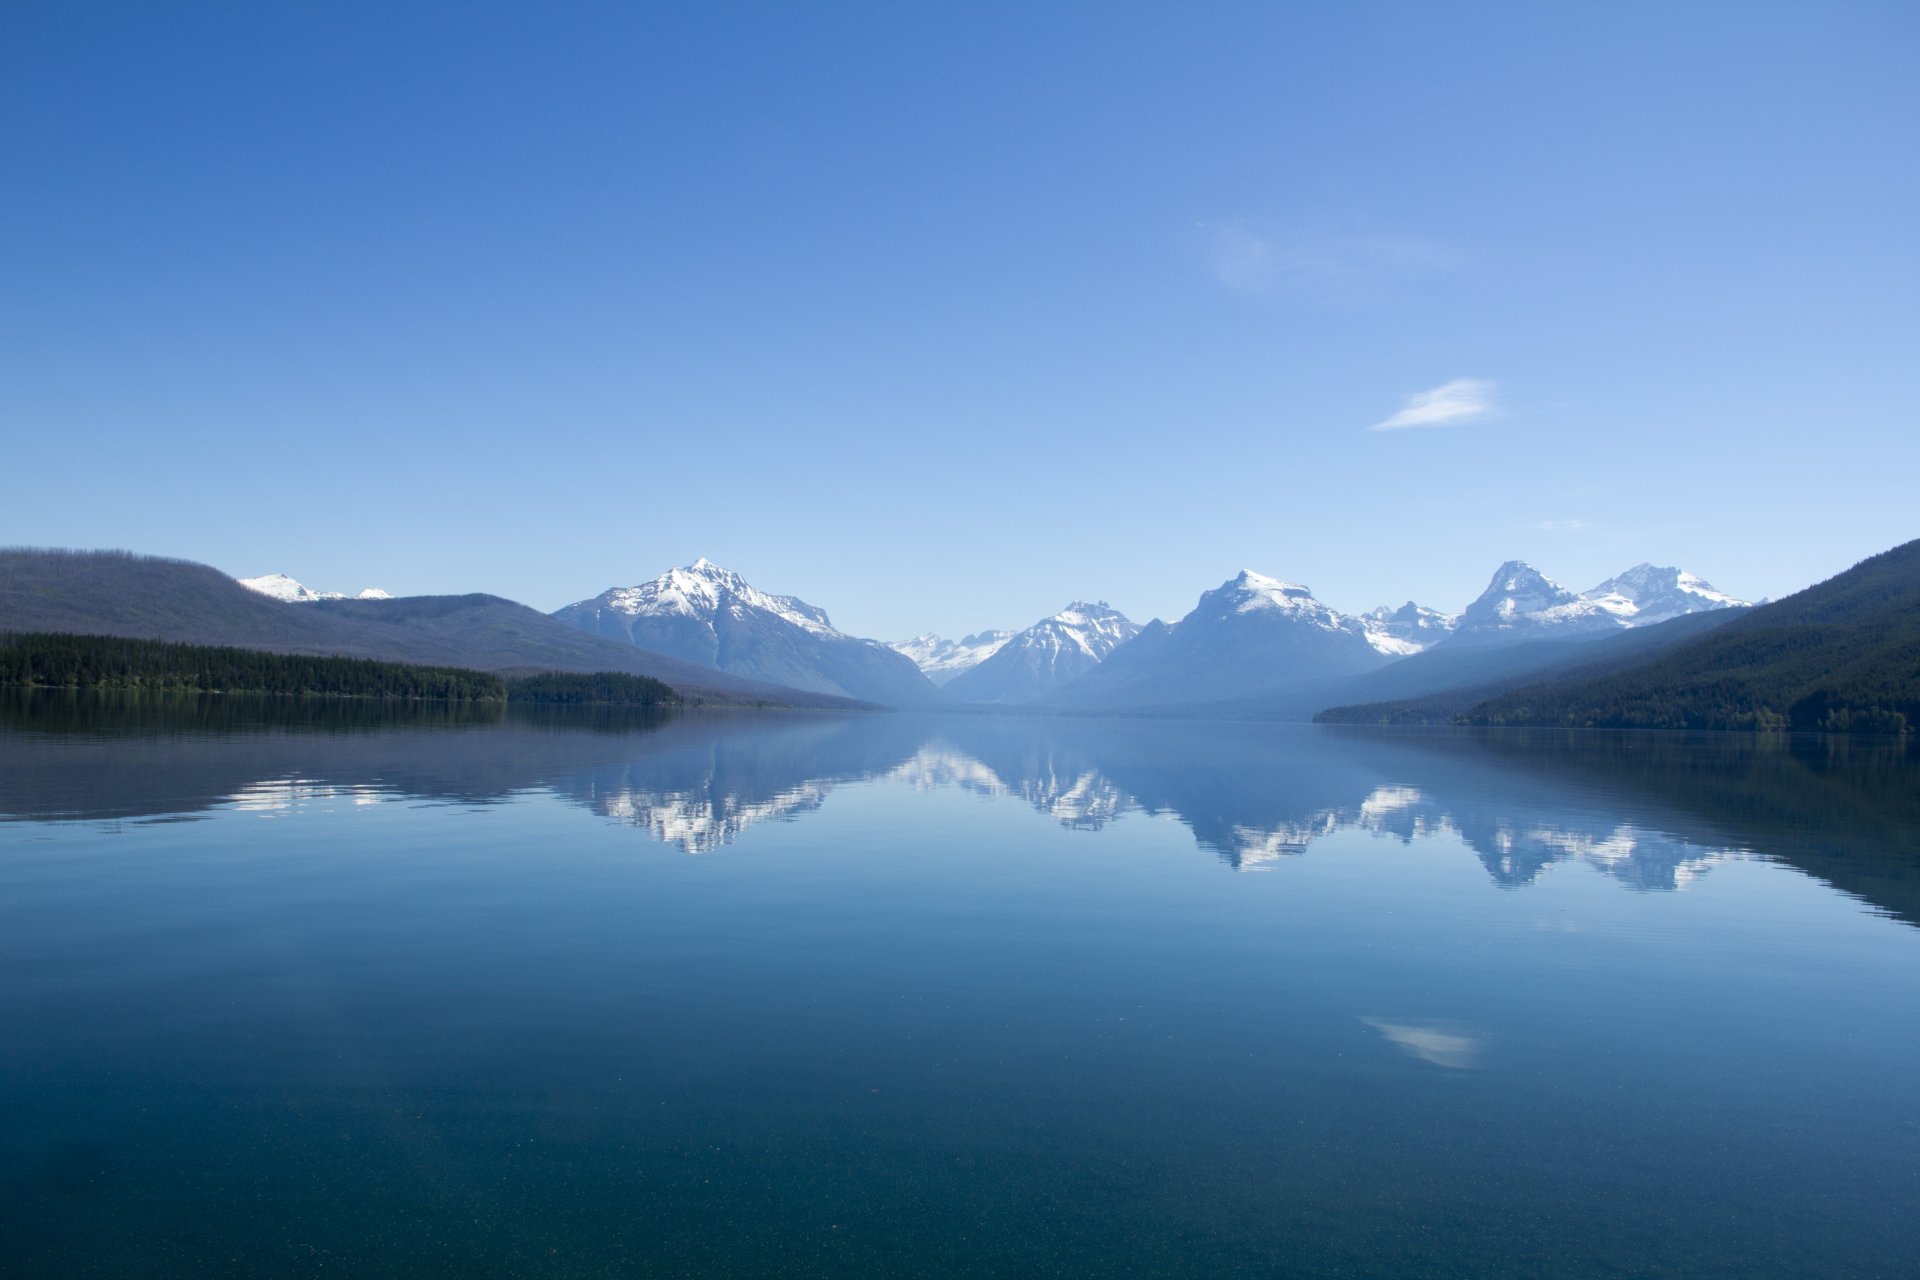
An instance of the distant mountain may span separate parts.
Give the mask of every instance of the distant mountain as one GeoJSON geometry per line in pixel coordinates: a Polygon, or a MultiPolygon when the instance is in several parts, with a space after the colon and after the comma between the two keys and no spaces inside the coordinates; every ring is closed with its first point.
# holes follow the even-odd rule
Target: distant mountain
{"type": "Polygon", "coordinates": [[[1448,725],[1469,708],[1501,694],[1542,680],[1596,675],[1634,665],[1721,627],[1741,615],[1731,610],[1711,610],[1593,636],[1539,638],[1506,644],[1457,647],[1443,645],[1363,676],[1302,689],[1289,705],[1296,712],[1313,705],[1317,722],[1386,725],[1448,725]]]}
{"type": "Polygon", "coordinates": [[[824,706],[847,702],[730,676],[675,658],[580,632],[528,607],[490,595],[419,597],[383,600],[317,600],[294,604],[266,597],[207,565],[121,553],[0,550],[0,630],[104,635],[469,668],[504,673],[613,671],[660,678],[691,699],[824,706]]]}
{"type": "Polygon", "coordinates": [[[1697,576],[1674,567],[1657,567],[1649,563],[1642,563],[1583,593],[1583,597],[1600,605],[1633,627],[1657,624],[1686,614],[1727,608],[1744,607],[1749,603],[1718,591],[1697,576]]]}
{"type": "Polygon", "coordinates": [[[1717,591],[1698,577],[1677,569],[1640,564],[1584,593],[1572,592],[1524,561],[1508,561],[1496,571],[1487,589],[1462,612],[1447,643],[1452,646],[1507,644],[1529,640],[1594,638],[1627,628],[1663,622],[1688,613],[1744,606],[1745,602],[1717,591]]]}
{"type": "Polygon", "coordinates": [[[1453,645],[1508,643],[1549,637],[1564,638],[1611,633],[1622,626],[1618,615],[1597,601],[1587,599],[1548,578],[1529,563],[1515,560],[1499,566],[1486,590],[1463,610],[1448,642],[1453,645]]]}
{"type": "Polygon", "coordinates": [[[1403,643],[1374,630],[1366,619],[1342,614],[1316,599],[1308,588],[1246,570],[1220,587],[1202,594],[1196,608],[1174,625],[1155,620],[1095,668],[1045,701],[1052,705],[1087,710],[1161,710],[1189,704],[1238,700],[1298,681],[1356,674],[1384,665],[1404,650],[1403,643]]]}
{"type": "MultiPolygon", "coordinates": [[[[1457,622],[1455,617],[1409,601],[1397,609],[1383,605],[1361,616],[1375,634],[1399,641],[1406,646],[1409,653],[1419,652],[1443,640],[1452,633],[1457,622]]],[[[1376,649],[1383,646],[1376,640],[1376,649]]]]}
{"type": "Polygon", "coordinates": [[[1140,627],[1103,602],[1076,602],[1007,640],[992,655],[947,683],[947,694],[957,700],[975,703],[1018,704],[1047,695],[1088,673],[1140,631],[1140,627]]]}
{"type": "MultiPolygon", "coordinates": [[[[316,591],[285,574],[275,573],[257,577],[235,579],[242,587],[268,597],[290,603],[306,603],[349,598],[342,593],[316,591]]],[[[393,599],[390,594],[377,588],[365,588],[351,598],[360,599],[393,599]]]]}
{"type": "Polygon", "coordinates": [[[933,684],[942,686],[986,659],[1016,633],[1004,630],[989,630],[968,635],[956,641],[929,632],[906,641],[890,642],[889,647],[909,658],[933,684]]]}
{"type": "Polygon", "coordinates": [[[938,701],[941,694],[911,659],[878,641],[853,637],[834,628],[824,610],[793,597],[771,595],[750,586],[740,575],[702,559],[637,586],[611,589],[594,598],[564,607],[551,616],[570,626],[750,679],[895,706],[924,705],[938,701]]]}
{"type": "Polygon", "coordinates": [[[1466,713],[1469,722],[1495,725],[1739,729],[1794,729],[1866,732],[1905,732],[1920,728],[1920,540],[1871,558],[1827,581],[1776,602],[1751,608],[1707,635],[1642,664],[1594,677],[1573,676],[1523,687],[1485,702],[1466,713]]]}

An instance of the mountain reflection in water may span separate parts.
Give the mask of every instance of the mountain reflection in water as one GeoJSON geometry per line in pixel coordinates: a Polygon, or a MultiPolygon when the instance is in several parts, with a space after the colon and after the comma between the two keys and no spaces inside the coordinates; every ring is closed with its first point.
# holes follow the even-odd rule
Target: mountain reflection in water
{"type": "Polygon", "coordinates": [[[1635,890],[1672,891],[1727,860],[1764,857],[1798,866],[1908,922],[1920,922],[1920,861],[1906,834],[1920,829],[1920,769],[1904,745],[1751,737],[1494,732],[1389,732],[1302,726],[881,715],[762,714],[654,716],[635,713],[480,711],[333,703],[196,699],[121,702],[16,694],[0,703],[0,820],[180,820],[221,807],[264,810],[328,801],[369,804],[396,797],[479,806],[542,790],[691,854],[713,854],[765,823],[802,820],[851,783],[958,790],[1026,805],[1065,828],[1095,833],[1136,816],[1177,819],[1200,847],[1239,871],[1265,870],[1342,831],[1464,844],[1500,887],[1524,887],[1558,864],[1583,863],[1635,890]]]}

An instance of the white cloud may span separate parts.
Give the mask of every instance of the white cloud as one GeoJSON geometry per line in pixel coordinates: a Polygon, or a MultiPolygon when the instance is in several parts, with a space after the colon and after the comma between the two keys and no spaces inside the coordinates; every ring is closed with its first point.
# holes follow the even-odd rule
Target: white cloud
{"type": "Polygon", "coordinates": [[[1538,522],[1537,527],[1540,531],[1551,533],[1567,533],[1580,531],[1589,527],[1589,522],[1583,519],[1571,518],[1567,519],[1543,520],[1538,522]]]}
{"type": "Polygon", "coordinates": [[[1409,396],[1403,408],[1384,420],[1371,426],[1368,430],[1381,431],[1420,427],[1454,425],[1488,417],[1498,412],[1494,397],[1497,384],[1488,380],[1464,378],[1451,381],[1438,387],[1409,396]]]}
{"type": "Polygon", "coordinates": [[[1437,1066],[1452,1069],[1471,1069],[1477,1066],[1482,1043],[1479,1037],[1446,1028],[1443,1024],[1396,1023],[1363,1016],[1361,1021],[1384,1036],[1389,1042],[1412,1056],[1437,1066]]]}

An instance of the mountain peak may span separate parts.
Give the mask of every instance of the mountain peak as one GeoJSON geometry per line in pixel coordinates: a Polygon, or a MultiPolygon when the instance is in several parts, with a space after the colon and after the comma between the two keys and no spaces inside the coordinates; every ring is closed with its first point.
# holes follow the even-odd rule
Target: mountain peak
{"type": "MultiPolygon", "coordinates": [[[[248,590],[280,601],[292,603],[307,603],[349,598],[342,592],[315,591],[285,573],[271,573],[255,577],[234,579],[237,583],[248,590]]],[[[379,589],[370,587],[361,590],[353,599],[391,599],[390,594],[379,589]]]]}
{"type": "Polygon", "coordinates": [[[1580,594],[1583,599],[1590,600],[1634,626],[1645,625],[1704,610],[1744,606],[1748,603],[1719,591],[1698,576],[1672,566],[1659,566],[1643,562],[1580,594]]]}
{"type": "Polygon", "coordinates": [[[1139,632],[1140,628],[1104,601],[1078,600],[997,645],[995,650],[946,686],[953,696],[969,702],[1009,704],[1032,701],[1086,674],[1139,632]]]}
{"type": "Polygon", "coordinates": [[[1446,638],[1458,623],[1457,618],[1409,600],[1397,609],[1383,605],[1361,616],[1367,624],[1369,639],[1382,653],[1409,654],[1420,651],[1446,638]]]}
{"type": "Polygon", "coordinates": [[[937,686],[943,686],[985,660],[1015,635],[1012,631],[990,629],[967,635],[956,642],[929,631],[906,641],[892,642],[887,646],[906,656],[937,686]]]}
{"type": "Polygon", "coordinates": [[[1660,622],[1691,612],[1739,606],[1746,603],[1717,591],[1696,576],[1673,567],[1643,562],[1583,593],[1572,592],[1523,560],[1509,560],[1496,571],[1487,589],[1464,610],[1455,629],[1456,638],[1477,643],[1500,639],[1541,638],[1574,638],[1660,622]]]}
{"type": "Polygon", "coordinates": [[[1228,604],[1235,610],[1242,613],[1270,609],[1278,609],[1290,612],[1309,611],[1330,611],[1315,599],[1309,587],[1263,574],[1244,568],[1233,578],[1214,591],[1203,596],[1203,600],[1210,597],[1228,604]]]}
{"type": "Polygon", "coordinates": [[[738,574],[701,557],[690,565],[673,568],[649,582],[630,587],[610,589],[597,601],[608,610],[631,617],[677,617],[709,622],[724,610],[767,613],[804,629],[838,636],[824,610],[793,597],[775,596],[755,589],[738,574]]]}
{"type": "Polygon", "coordinates": [[[834,694],[894,705],[920,703],[937,696],[935,689],[907,656],[879,642],[847,635],[834,628],[825,611],[796,597],[771,595],[750,585],[740,575],[703,557],[635,586],[615,588],[557,611],[555,616],[575,626],[727,672],[813,692],[834,694]]]}

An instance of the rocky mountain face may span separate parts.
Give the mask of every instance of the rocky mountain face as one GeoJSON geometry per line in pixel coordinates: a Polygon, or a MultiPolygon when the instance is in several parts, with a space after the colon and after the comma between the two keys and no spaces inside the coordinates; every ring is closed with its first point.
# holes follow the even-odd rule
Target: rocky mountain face
{"type": "Polygon", "coordinates": [[[1633,626],[1651,625],[1687,614],[1731,607],[1743,607],[1750,603],[1720,592],[1697,576],[1674,567],[1659,567],[1643,562],[1581,594],[1584,598],[1592,600],[1633,626]]]}
{"type": "Polygon", "coordinates": [[[1408,653],[1420,652],[1443,640],[1452,633],[1458,618],[1409,601],[1397,609],[1387,606],[1381,606],[1362,615],[1374,633],[1397,641],[1406,646],[1408,653]]]}
{"type": "Polygon", "coordinates": [[[1086,675],[1140,631],[1139,626],[1103,602],[1076,602],[1005,641],[991,655],[945,685],[948,695],[957,700],[976,703],[1015,704],[1029,702],[1051,693],[1086,675]]]}
{"type": "Polygon", "coordinates": [[[1463,610],[1448,642],[1454,644],[1497,644],[1539,639],[1584,639],[1664,621],[1690,613],[1741,606],[1747,603],[1717,591],[1700,578],[1677,569],[1641,564],[1581,594],[1569,590],[1524,561],[1508,561],[1497,570],[1485,591],[1463,610]]]}
{"type": "Polygon", "coordinates": [[[933,684],[941,687],[989,657],[1014,636],[1015,632],[1004,630],[985,630],[954,640],[929,632],[905,641],[890,642],[889,647],[909,658],[933,684]]]}
{"type": "Polygon", "coordinates": [[[1173,625],[1156,620],[1086,675],[1060,690],[1055,702],[1091,710],[1170,706],[1228,700],[1302,680],[1357,674],[1385,664],[1406,651],[1400,642],[1375,630],[1366,619],[1341,613],[1315,598],[1307,587],[1245,570],[1221,586],[1202,595],[1194,610],[1173,625]]]}
{"type": "Polygon", "coordinates": [[[886,705],[915,706],[939,701],[939,691],[911,659],[883,643],[849,635],[834,628],[825,611],[794,597],[773,595],[752,587],[738,574],[702,559],[636,586],[615,588],[556,611],[554,617],[575,627],[739,676],[814,692],[840,695],[886,705]]]}

